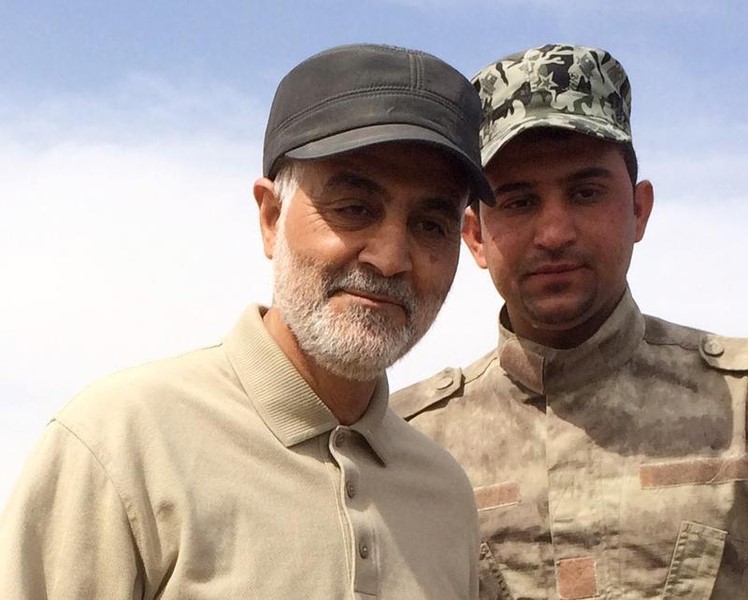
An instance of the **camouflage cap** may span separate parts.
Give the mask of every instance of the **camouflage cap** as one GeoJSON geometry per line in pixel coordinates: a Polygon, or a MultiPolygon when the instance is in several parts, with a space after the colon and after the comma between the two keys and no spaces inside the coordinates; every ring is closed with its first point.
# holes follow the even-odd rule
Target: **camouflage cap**
{"type": "Polygon", "coordinates": [[[481,148],[482,163],[484,167],[507,142],[523,131],[536,127],[554,127],[572,130],[585,134],[621,142],[631,142],[630,116],[631,94],[629,80],[621,64],[604,50],[570,45],[549,44],[511,55],[487,66],[472,79],[482,101],[481,148]]]}

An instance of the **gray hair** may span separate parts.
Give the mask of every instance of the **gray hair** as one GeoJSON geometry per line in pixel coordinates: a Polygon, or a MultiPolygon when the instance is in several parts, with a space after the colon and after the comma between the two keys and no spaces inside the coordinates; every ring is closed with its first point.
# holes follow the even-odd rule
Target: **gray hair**
{"type": "Polygon", "coordinates": [[[302,161],[294,160],[285,160],[279,169],[274,179],[274,191],[281,205],[281,214],[283,218],[290,202],[298,189],[300,181],[304,174],[305,166],[302,161]]]}

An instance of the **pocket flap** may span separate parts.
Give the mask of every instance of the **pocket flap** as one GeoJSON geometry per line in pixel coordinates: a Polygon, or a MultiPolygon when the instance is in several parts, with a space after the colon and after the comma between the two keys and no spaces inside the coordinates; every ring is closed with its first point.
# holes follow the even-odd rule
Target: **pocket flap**
{"type": "Polygon", "coordinates": [[[645,489],[683,485],[706,484],[714,484],[740,480],[748,480],[748,454],[735,457],[723,458],[709,458],[648,464],[640,466],[639,472],[641,488],[645,489]]]}
{"type": "Polygon", "coordinates": [[[519,484],[516,482],[503,482],[475,488],[474,491],[475,499],[478,510],[486,510],[503,506],[514,505],[520,503],[520,495],[519,484]]]}
{"type": "Polygon", "coordinates": [[[721,563],[727,532],[693,522],[684,521],[681,525],[662,598],[664,600],[709,600],[721,563]]]}

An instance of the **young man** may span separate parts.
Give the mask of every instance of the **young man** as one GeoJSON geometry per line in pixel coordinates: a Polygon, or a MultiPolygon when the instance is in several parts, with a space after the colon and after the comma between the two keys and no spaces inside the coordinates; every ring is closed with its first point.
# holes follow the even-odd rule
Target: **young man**
{"type": "Polygon", "coordinates": [[[446,452],[407,425],[389,409],[386,367],[408,350],[429,328],[451,284],[458,258],[462,212],[470,199],[492,197],[480,167],[478,133],[480,102],[468,80],[431,54],[384,46],[354,45],[330,49],[298,65],[279,83],[265,136],[264,175],[254,186],[265,252],[274,262],[274,298],[272,307],[250,306],[223,344],[114,375],[88,388],[53,419],[27,466],[0,524],[0,598],[12,599],[284,599],[299,598],[468,599],[477,597],[477,525],[471,488],[460,468],[446,452]]]}
{"type": "Polygon", "coordinates": [[[395,396],[392,403],[411,423],[448,448],[467,471],[475,490],[482,536],[481,598],[628,598],[675,598],[731,600],[745,596],[748,583],[748,456],[746,446],[746,399],[748,395],[748,341],[719,337],[640,314],[625,280],[634,244],[643,238],[653,202],[652,184],[638,180],[630,129],[630,85],[622,66],[604,50],[550,44],[504,58],[486,67],[474,80],[483,100],[482,159],[497,200],[495,206],[471,205],[462,234],[479,266],[488,270],[505,303],[499,317],[499,347],[464,370],[450,369],[395,396]]]}

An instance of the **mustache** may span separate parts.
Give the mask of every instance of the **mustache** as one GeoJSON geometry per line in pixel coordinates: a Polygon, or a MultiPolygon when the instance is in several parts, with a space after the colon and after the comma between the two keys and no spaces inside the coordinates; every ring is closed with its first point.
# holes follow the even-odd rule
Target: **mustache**
{"type": "Polygon", "coordinates": [[[587,256],[576,249],[568,248],[561,248],[553,250],[540,250],[527,258],[522,262],[520,272],[524,275],[536,272],[549,265],[558,264],[562,263],[583,266],[589,263],[587,256]]]}
{"type": "Polygon", "coordinates": [[[383,276],[361,268],[352,268],[343,273],[330,275],[325,291],[328,297],[340,291],[354,291],[377,296],[384,296],[392,299],[403,306],[409,318],[416,310],[416,299],[409,283],[402,279],[383,276]]]}

